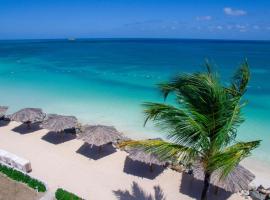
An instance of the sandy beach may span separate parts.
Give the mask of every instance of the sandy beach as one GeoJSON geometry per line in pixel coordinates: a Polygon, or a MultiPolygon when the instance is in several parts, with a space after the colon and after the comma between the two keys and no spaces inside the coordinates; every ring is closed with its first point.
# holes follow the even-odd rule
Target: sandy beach
{"type": "MultiPolygon", "coordinates": [[[[23,129],[15,128],[21,125],[16,122],[10,122],[8,125],[0,127],[0,148],[14,153],[31,161],[33,171],[29,174],[47,183],[50,191],[52,192],[61,187],[82,197],[91,200],[118,199],[122,200],[127,199],[149,199],[149,194],[156,198],[152,199],[171,200],[179,199],[183,200],[196,199],[200,196],[200,188],[197,181],[192,180],[187,176],[169,169],[156,168],[151,174],[146,166],[127,159],[127,154],[122,151],[111,152],[112,150],[107,148],[103,151],[102,156],[98,159],[96,151],[85,146],[82,141],[73,138],[69,138],[65,141],[56,139],[55,135],[47,134],[49,131],[42,129],[27,133],[22,133],[23,129]],[[110,154],[106,155],[108,151],[110,154]]],[[[254,165],[251,169],[257,176],[257,180],[270,180],[270,174],[254,165]],[[256,169],[260,171],[253,171],[256,169]]],[[[244,199],[240,194],[235,194],[227,198],[231,200],[244,199]]],[[[221,192],[218,198],[215,196],[210,199],[226,199],[226,194],[221,192]]],[[[252,166],[250,161],[243,163],[247,166],[252,166]]]]}

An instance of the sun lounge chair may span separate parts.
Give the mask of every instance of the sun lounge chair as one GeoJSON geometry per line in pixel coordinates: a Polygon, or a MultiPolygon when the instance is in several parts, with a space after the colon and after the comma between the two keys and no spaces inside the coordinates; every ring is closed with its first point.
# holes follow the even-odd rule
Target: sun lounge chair
{"type": "Polygon", "coordinates": [[[8,152],[4,150],[0,149],[0,161],[5,164],[8,165],[9,165],[14,168],[18,169],[24,172],[29,172],[33,169],[31,169],[31,165],[29,161],[23,158],[19,157],[16,155],[8,152]]]}

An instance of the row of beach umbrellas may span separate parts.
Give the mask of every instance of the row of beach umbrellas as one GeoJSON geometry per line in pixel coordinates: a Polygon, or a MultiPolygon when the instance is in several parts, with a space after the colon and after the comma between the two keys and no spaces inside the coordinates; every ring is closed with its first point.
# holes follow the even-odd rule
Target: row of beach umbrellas
{"type": "MultiPolygon", "coordinates": [[[[24,108],[6,117],[11,120],[19,122],[24,123],[30,126],[35,123],[40,123],[40,127],[56,133],[62,133],[67,130],[76,129],[80,126],[78,121],[75,116],[67,116],[55,114],[46,114],[39,108],[24,108]]],[[[80,133],[78,138],[91,145],[100,146],[110,143],[123,138],[122,134],[118,132],[115,128],[111,126],[95,125],[86,125],[81,127],[80,128],[80,133]]],[[[1,115],[0,116],[4,117],[8,107],[0,107],[0,111],[1,115]]]]}
{"type": "MultiPolygon", "coordinates": [[[[5,117],[10,120],[28,124],[29,126],[34,123],[40,123],[40,127],[46,129],[50,131],[59,133],[69,129],[76,129],[79,127],[79,123],[76,117],[72,116],[68,116],[53,114],[47,114],[43,113],[42,109],[38,108],[25,108],[18,111],[10,115],[6,115],[6,112],[9,108],[5,106],[0,106],[0,119],[5,117]]],[[[119,140],[128,140],[119,132],[112,126],[96,125],[85,125],[80,127],[80,132],[78,135],[78,139],[80,139],[86,143],[92,146],[96,146],[101,147],[106,144],[115,142],[119,140]]],[[[211,184],[218,187],[230,192],[234,193],[243,190],[247,190],[250,183],[255,177],[251,172],[239,164],[222,182],[219,178],[219,173],[217,170],[211,177],[211,184]]],[[[139,161],[151,165],[149,166],[156,165],[164,166],[166,162],[160,160],[155,154],[148,152],[141,148],[136,148],[134,147],[126,149],[129,158],[135,161],[139,161]]],[[[192,169],[192,174],[196,179],[203,180],[204,176],[203,168],[201,163],[198,162],[193,164],[192,169]]]]}

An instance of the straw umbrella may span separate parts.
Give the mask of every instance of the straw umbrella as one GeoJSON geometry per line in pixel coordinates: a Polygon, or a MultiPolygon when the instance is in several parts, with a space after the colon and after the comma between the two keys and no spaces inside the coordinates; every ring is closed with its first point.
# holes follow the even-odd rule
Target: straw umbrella
{"type": "Polygon", "coordinates": [[[135,161],[143,162],[144,163],[149,164],[151,173],[153,170],[153,166],[154,164],[156,165],[163,166],[167,163],[165,161],[161,161],[154,153],[148,152],[144,149],[139,147],[129,147],[129,148],[125,150],[129,153],[128,156],[131,159],[135,161]]]}
{"type": "Polygon", "coordinates": [[[5,116],[6,112],[8,109],[8,107],[6,106],[0,106],[0,119],[1,119],[5,116]]]}
{"type": "Polygon", "coordinates": [[[99,147],[99,151],[101,151],[102,146],[109,143],[114,142],[122,138],[123,137],[122,134],[117,131],[113,126],[95,125],[87,125],[82,128],[82,132],[80,136],[78,138],[83,140],[86,143],[90,144],[92,148],[93,144],[94,145],[99,147]]]}
{"type": "MultiPolygon", "coordinates": [[[[255,176],[255,175],[241,165],[237,165],[234,170],[229,173],[227,177],[223,180],[220,180],[220,173],[217,169],[211,176],[211,180],[210,182],[214,187],[215,185],[216,189],[221,188],[228,192],[235,193],[239,192],[243,190],[248,190],[249,188],[249,184],[254,180],[255,176]]],[[[195,178],[203,181],[204,179],[204,171],[201,163],[197,162],[195,162],[192,166],[192,171],[193,175],[195,178]]]]}
{"type": "Polygon", "coordinates": [[[25,108],[18,111],[11,115],[10,119],[14,121],[25,123],[30,127],[31,122],[32,123],[41,122],[45,118],[46,114],[42,112],[42,109],[38,108],[25,108]]]}
{"type": "Polygon", "coordinates": [[[78,124],[78,121],[76,117],[72,116],[66,116],[54,114],[51,114],[47,115],[46,119],[42,122],[40,126],[45,129],[48,129],[49,131],[56,132],[64,132],[64,131],[69,129],[73,129],[77,128],[78,124]]]}

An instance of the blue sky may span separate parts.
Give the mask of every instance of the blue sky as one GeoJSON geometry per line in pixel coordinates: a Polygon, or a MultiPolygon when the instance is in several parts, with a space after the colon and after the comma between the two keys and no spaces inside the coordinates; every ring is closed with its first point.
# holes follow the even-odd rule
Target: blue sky
{"type": "Polygon", "coordinates": [[[270,40],[270,0],[190,0],[186,1],[176,0],[72,0],[59,1],[55,0],[0,0],[0,39],[33,38],[58,38],[77,37],[89,38],[104,37],[108,38],[120,37],[183,38],[242,39],[257,39],[270,40]]]}

